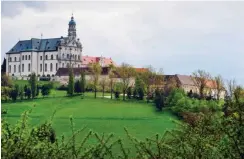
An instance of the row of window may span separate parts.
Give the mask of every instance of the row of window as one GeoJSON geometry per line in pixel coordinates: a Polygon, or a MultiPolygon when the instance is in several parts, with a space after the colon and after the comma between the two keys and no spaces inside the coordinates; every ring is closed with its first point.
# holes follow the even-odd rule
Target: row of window
{"type": "MultiPolygon", "coordinates": [[[[46,64],[45,64],[44,70],[46,73],[48,69],[48,65],[46,64]]],[[[53,65],[51,62],[50,66],[50,70],[52,73],[53,69],[53,65]]],[[[44,71],[43,70],[43,66],[44,65],[40,64],[40,72],[44,71]]],[[[28,72],[30,72],[30,71],[31,66],[29,62],[28,67],[28,72]]],[[[13,72],[11,70],[11,65],[9,65],[9,73],[13,72]]],[[[22,72],[24,72],[24,64],[22,64],[22,72]]],[[[16,65],[14,65],[14,73],[16,73],[16,65]]],[[[18,71],[21,72],[21,68],[19,64],[18,69],[18,71]]],[[[56,63],[56,72],[58,69],[58,63],[56,63]]],[[[69,67],[69,63],[67,63],[66,65],[67,69],[69,67]]],[[[62,67],[64,68],[65,66],[64,65],[66,64],[62,63],[62,67]]],[[[78,65],[78,69],[80,67],[79,63],[78,65]]],[[[74,64],[71,65],[74,66],[74,64]]]]}
{"type": "MultiPolygon", "coordinates": [[[[30,71],[31,66],[29,62],[28,67],[28,72],[30,72],[30,71]]],[[[11,65],[9,65],[9,73],[11,73],[12,72],[11,67],[11,65]]],[[[18,72],[21,72],[21,68],[19,64],[18,68],[18,72]]],[[[22,72],[24,72],[24,64],[22,64],[22,72]]],[[[13,70],[15,74],[16,70],[16,65],[14,65],[14,70],[13,70]]]]}
{"type": "MultiPolygon", "coordinates": [[[[51,62],[50,67],[50,71],[53,71],[53,64],[51,62]]],[[[47,67],[48,67],[46,63],[45,65],[45,69],[44,67],[45,72],[47,72],[47,67]]],[[[42,64],[40,64],[40,72],[42,72],[42,68],[43,70],[42,64]]],[[[58,63],[56,63],[56,72],[58,69],[58,63]]]]}

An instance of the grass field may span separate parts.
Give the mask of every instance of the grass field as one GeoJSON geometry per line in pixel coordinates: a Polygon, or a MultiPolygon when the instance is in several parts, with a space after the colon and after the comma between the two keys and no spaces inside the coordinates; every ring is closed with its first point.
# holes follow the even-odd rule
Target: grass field
{"type": "Polygon", "coordinates": [[[66,92],[56,91],[60,96],[45,98],[44,99],[40,98],[33,100],[14,103],[3,103],[1,108],[7,109],[8,113],[4,117],[11,123],[15,123],[20,117],[21,113],[26,110],[32,109],[32,113],[30,114],[31,124],[33,125],[37,125],[43,122],[50,117],[56,109],[56,113],[53,122],[53,124],[58,136],[62,135],[69,136],[71,135],[70,122],[69,118],[71,115],[74,119],[75,127],[77,129],[87,126],[86,130],[78,136],[78,140],[86,134],[90,129],[101,134],[103,133],[107,134],[114,133],[116,138],[122,138],[124,141],[126,146],[130,147],[129,141],[123,128],[126,127],[132,135],[140,139],[144,139],[147,137],[155,136],[156,133],[162,134],[167,130],[174,128],[175,124],[170,120],[175,118],[168,112],[163,112],[161,113],[155,112],[153,105],[142,102],[133,102],[125,101],[127,102],[100,98],[96,99],[92,98],[93,94],[87,93],[86,97],[82,100],[80,96],[72,97],[59,97],[66,92]]]}

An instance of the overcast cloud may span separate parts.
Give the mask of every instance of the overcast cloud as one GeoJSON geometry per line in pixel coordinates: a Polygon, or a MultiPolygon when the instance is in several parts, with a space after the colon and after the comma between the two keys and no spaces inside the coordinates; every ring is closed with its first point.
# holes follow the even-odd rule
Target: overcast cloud
{"type": "Polygon", "coordinates": [[[102,56],[111,57],[115,62],[119,64],[123,62],[129,63],[137,67],[143,67],[151,64],[155,67],[164,69],[165,74],[190,74],[197,69],[204,69],[214,75],[221,74],[227,79],[235,78],[240,84],[244,84],[244,2],[71,2],[2,2],[2,56],[14,46],[18,40],[26,40],[32,38],[40,38],[41,33],[43,33],[43,38],[49,38],[67,36],[68,23],[70,19],[72,11],[77,25],[77,34],[83,44],[84,50],[83,54],[93,56],[102,56]]]}

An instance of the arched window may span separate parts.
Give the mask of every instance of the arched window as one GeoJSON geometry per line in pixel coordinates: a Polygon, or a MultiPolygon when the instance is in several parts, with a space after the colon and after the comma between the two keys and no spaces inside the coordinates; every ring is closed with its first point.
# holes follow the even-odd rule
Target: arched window
{"type": "Polygon", "coordinates": [[[10,63],[12,60],[10,56],[9,61],[10,63]]]}
{"type": "Polygon", "coordinates": [[[62,65],[63,69],[64,67],[64,62],[62,65]]]}
{"type": "Polygon", "coordinates": [[[42,64],[40,64],[40,72],[42,72],[42,64]]]}
{"type": "Polygon", "coordinates": [[[14,72],[16,72],[16,65],[14,65],[14,72]]]}
{"type": "Polygon", "coordinates": [[[45,72],[47,72],[47,64],[45,64],[45,72]]]}
{"type": "Polygon", "coordinates": [[[67,54],[67,58],[69,59],[69,54],[67,54]]]}
{"type": "Polygon", "coordinates": [[[40,56],[40,60],[42,60],[42,56],[40,56]]]}
{"type": "Polygon", "coordinates": [[[15,58],[14,58],[16,62],[17,60],[16,56],[15,58]]]}
{"type": "Polygon", "coordinates": [[[58,69],[58,63],[56,63],[56,72],[58,69]]]}
{"type": "Polygon", "coordinates": [[[22,72],[24,72],[24,64],[22,64],[22,72]]]}
{"type": "Polygon", "coordinates": [[[25,60],[27,60],[27,55],[25,55],[25,60]]]}
{"type": "Polygon", "coordinates": [[[19,70],[18,68],[19,72],[21,72],[21,68],[19,64],[19,70]]]}
{"type": "Polygon", "coordinates": [[[28,72],[30,72],[30,62],[28,65],[28,72]]]}
{"type": "Polygon", "coordinates": [[[53,69],[53,66],[51,62],[50,67],[50,71],[54,70],[53,69]]]}
{"type": "Polygon", "coordinates": [[[29,61],[30,59],[30,54],[29,56],[29,61]]]}
{"type": "Polygon", "coordinates": [[[48,60],[48,55],[46,55],[45,58],[45,60],[48,60]]]}
{"type": "Polygon", "coordinates": [[[51,55],[51,60],[53,60],[53,55],[51,55]]]}
{"type": "Polygon", "coordinates": [[[22,60],[24,60],[24,56],[22,56],[22,60]]]}
{"type": "Polygon", "coordinates": [[[77,55],[75,55],[75,61],[77,59],[77,55]]]}

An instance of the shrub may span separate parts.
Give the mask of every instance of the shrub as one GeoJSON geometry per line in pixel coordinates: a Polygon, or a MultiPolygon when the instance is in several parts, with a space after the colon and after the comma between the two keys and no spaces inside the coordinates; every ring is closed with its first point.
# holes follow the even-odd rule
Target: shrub
{"type": "Polygon", "coordinates": [[[50,85],[49,84],[45,84],[42,86],[41,93],[43,97],[45,96],[48,96],[50,93],[50,85]]]}
{"type": "Polygon", "coordinates": [[[138,88],[138,98],[139,100],[143,100],[144,96],[144,92],[143,88],[139,87],[141,88],[138,88]]]}
{"type": "Polygon", "coordinates": [[[67,91],[68,88],[66,87],[68,86],[62,85],[58,87],[57,90],[62,90],[67,91]]]}
{"type": "Polygon", "coordinates": [[[161,90],[159,90],[158,87],[155,91],[155,97],[154,101],[156,108],[158,111],[162,111],[162,109],[165,105],[165,101],[164,92],[161,90]]]}
{"type": "Polygon", "coordinates": [[[130,86],[127,90],[127,98],[130,99],[131,99],[132,93],[132,88],[130,86]]]}

